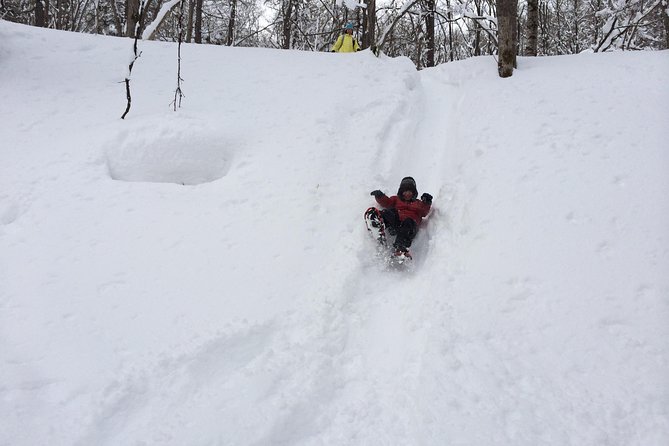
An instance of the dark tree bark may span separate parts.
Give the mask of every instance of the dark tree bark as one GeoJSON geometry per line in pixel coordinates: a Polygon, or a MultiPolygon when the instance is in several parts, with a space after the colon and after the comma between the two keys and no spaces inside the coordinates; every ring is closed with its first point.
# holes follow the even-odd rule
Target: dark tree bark
{"type": "Polygon", "coordinates": [[[50,0],[46,0],[44,1],[45,11],[45,19],[46,25],[44,26],[48,28],[50,25],[49,26],[51,16],[50,13],[50,0]]]}
{"type": "Polygon", "coordinates": [[[572,37],[572,41],[573,43],[572,48],[572,52],[577,55],[580,51],[579,32],[580,32],[579,25],[579,0],[573,0],[574,16],[574,31],[572,37]]]}
{"type": "Polygon", "coordinates": [[[300,31],[299,26],[300,2],[296,0],[294,2],[293,10],[291,16],[291,33],[292,31],[291,40],[291,47],[295,47],[298,41],[300,31]]]}
{"type": "Polygon", "coordinates": [[[140,9],[139,0],[127,0],[126,31],[126,36],[129,37],[134,38],[136,37],[135,33],[139,19],[139,11],[140,9]]]}
{"type": "Polygon", "coordinates": [[[562,33],[561,15],[562,7],[561,0],[555,0],[555,25],[557,41],[558,41],[557,54],[559,55],[563,54],[562,47],[562,36],[561,31],[562,33]]]}
{"type": "Polygon", "coordinates": [[[371,48],[374,44],[376,36],[375,32],[377,16],[376,18],[376,0],[367,0],[367,7],[365,11],[365,18],[363,22],[364,29],[362,39],[362,49],[371,48]]]}
{"type": "Polygon", "coordinates": [[[537,56],[538,31],[539,21],[539,4],[538,0],[528,0],[527,21],[527,44],[524,53],[527,56],[537,56]]]}
{"type": "Polygon", "coordinates": [[[188,21],[187,25],[186,38],[186,42],[190,43],[192,39],[193,29],[194,12],[195,6],[195,0],[189,0],[188,21]]]}
{"type": "Polygon", "coordinates": [[[662,10],[661,12],[663,16],[664,29],[665,37],[665,49],[669,49],[669,1],[663,1],[662,6],[662,10]]]}
{"type": "Polygon", "coordinates": [[[235,24],[237,4],[237,0],[231,0],[231,8],[230,17],[228,25],[228,31],[226,39],[226,46],[232,46],[233,44],[235,24]]]}
{"type": "Polygon", "coordinates": [[[541,43],[542,47],[542,54],[549,54],[549,32],[548,32],[550,24],[550,11],[547,4],[541,3],[539,10],[539,24],[541,32],[542,39],[541,43]]]}
{"type": "Polygon", "coordinates": [[[516,65],[517,39],[517,0],[498,0],[497,7],[498,29],[498,70],[500,77],[505,78],[511,76],[516,65]]]}
{"type": "Polygon", "coordinates": [[[202,22],[203,4],[203,0],[195,0],[195,22],[194,37],[195,43],[202,44],[202,22]]]}
{"type": "Polygon", "coordinates": [[[284,0],[283,7],[282,39],[282,43],[281,45],[282,49],[291,49],[291,41],[292,17],[295,0],[284,0]]]}
{"type": "Polygon", "coordinates": [[[94,16],[95,24],[95,33],[98,34],[102,34],[103,23],[100,19],[102,15],[103,10],[103,6],[101,2],[97,2],[95,6],[95,18],[94,16]]]}
{"type": "Polygon", "coordinates": [[[426,5],[425,21],[427,46],[426,57],[426,67],[433,67],[435,64],[435,17],[434,13],[435,9],[435,0],[426,0],[425,7],[426,5]]]}
{"type": "Polygon", "coordinates": [[[40,27],[47,27],[47,21],[45,9],[45,6],[42,0],[36,0],[35,11],[35,26],[40,27]]]}
{"type": "MultiPolygon", "coordinates": [[[[449,55],[448,57],[451,62],[454,60],[453,39],[453,26],[452,13],[451,9],[450,0],[447,0],[448,13],[447,14],[449,34],[449,55]]],[[[480,56],[479,39],[481,33],[477,32],[477,37],[475,53],[477,49],[480,56]]],[[[477,20],[477,27],[479,26],[477,20]]]]}
{"type": "MultiPolygon", "coordinates": [[[[596,45],[599,40],[600,31],[601,31],[600,21],[596,13],[590,14],[591,22],[591,27],[592,31],[590,40],[592,45],[596,45]]],[[[595,0],[591,5],[594,11],[598,11],[602,9],[601,0],[595,0]]]]}
{"type": "MultiPolygon", "coordinates": [[[[473,56],[481,56],[481,26],[478,20],[474,20],[474,31],[473,56]]],[[[477,17],[480,17],[482,14],[482,0],[474,0],[475,9],[477,17]]]]}

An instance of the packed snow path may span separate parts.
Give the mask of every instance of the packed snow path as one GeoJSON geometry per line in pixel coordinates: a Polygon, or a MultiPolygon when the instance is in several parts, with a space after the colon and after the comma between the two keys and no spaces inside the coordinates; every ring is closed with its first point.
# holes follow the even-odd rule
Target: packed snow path
{"type": "Polygon", "coordinates": [[[133,74],[133,107],[126,122],[118,119],[125,106],[122,81],[131,41],[57,32],[0,22],[0,121],[0,420],[0,444],[25,445],[385,444],[466,445],[665,445],[669,437],[668,345],[669,335],[669,188],[666,113],[669,53],[631,53],[524,59],[511,79],[498,79],[492,58],[479,58],[417,72],[407,59],[374,58],[371,54],[340,55],[188,45],[183,49],[184,107],[175,114],[169,108],[175,86],[175,45],[145,41],[133,74]],[[413,244],[417,267],[412,272],[385,271],[375,260],[361,217],[374,202],[368,191],[380,188],[391,194],[405,175],[415,176],[420,191],[434,194],[434,210],[413,244]]]}

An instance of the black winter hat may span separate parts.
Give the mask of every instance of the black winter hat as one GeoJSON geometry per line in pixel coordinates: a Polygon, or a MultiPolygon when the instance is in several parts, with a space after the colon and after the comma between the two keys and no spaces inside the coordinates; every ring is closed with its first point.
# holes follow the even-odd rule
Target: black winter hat
{"type": "Polygon", "coordinates": [[[407,190],[413,191],[413,198],[416,199],[418,195],[416,184],[415,180],[411,177],[404,177],[401,182],[397,194],[400,197],[402,197],[402,193],[407,190]]]}

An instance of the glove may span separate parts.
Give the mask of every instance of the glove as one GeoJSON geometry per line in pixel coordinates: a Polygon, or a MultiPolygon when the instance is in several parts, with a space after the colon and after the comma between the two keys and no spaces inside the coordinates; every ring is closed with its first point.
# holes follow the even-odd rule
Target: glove
{"type": "Polygon", "coordinates": [[[428,205],[431,205],[433,197],[429,194],[427,193],[423,193],[421,196],[421,201],[428,205]]]}
{"type": "Polygon", "coordinates": [[[375,190],[371,192],[370,195],[375,196],[373,197],[378,198],[385,195],[381,190],[375,190]]]}

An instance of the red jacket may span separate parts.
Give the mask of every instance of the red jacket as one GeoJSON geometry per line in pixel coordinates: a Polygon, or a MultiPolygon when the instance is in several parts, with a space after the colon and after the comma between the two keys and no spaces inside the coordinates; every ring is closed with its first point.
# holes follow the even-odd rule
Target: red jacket
{"type": "Polygon", "coordinates": [[[401,222],[407,218],[413,219],[419,226],[423,219],[429,213],[431,206],[420,200],[414,199],[410,201],[405,201],[396,196],[388,197],[384,195],[376,198],[376,200],[383,208],[393,208],[397,209],[401,222]]]}

